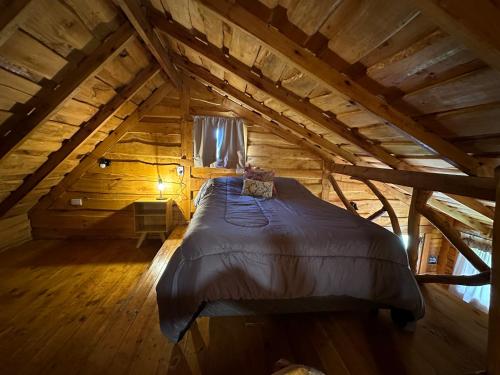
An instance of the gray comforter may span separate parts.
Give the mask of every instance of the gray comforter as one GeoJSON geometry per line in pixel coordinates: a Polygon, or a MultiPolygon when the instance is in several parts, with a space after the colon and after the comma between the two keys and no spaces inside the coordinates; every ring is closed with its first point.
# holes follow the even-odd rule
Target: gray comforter
{"type": "Polygon", "coordinates": [[[180,340],[205,303],[222,300],[268,300],[336,296],[345,296],[410,311],[417,320],[424,315],[424,304],[417,284],[408,266],[407,255],[399,238],[392,233],[373,223],[317,198],[296,180],[276,177],[277,196],[272,199],[263,199],[240,195],[242,184],[242,178],[229,177],[207,180],[196,199],[197,209],[180,246],[172,256],[157,286],[157,294],[161,328],[165,335],[174,341],[180,340]]]}

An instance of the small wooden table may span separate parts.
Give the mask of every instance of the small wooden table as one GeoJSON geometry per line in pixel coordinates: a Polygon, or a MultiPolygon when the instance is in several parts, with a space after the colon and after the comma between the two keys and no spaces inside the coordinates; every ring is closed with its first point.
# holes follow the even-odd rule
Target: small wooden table
{"type": "Polygon", "coordinates": [[[134,222],[135,232],[140,234],[136,247],[139,248],[147,237],[148,233],[157,234],[163,242],[165,242],[167,233],[169,233],[172,228],[173,223],[172,216],[172,205],[173,203],[171,199],[162,200],[148,199],[141,199],[134,202],[134,222]]]}

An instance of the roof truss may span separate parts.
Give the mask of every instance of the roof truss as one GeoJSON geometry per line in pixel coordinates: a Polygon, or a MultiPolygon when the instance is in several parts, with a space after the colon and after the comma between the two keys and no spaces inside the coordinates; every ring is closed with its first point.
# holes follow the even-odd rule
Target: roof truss
{"type": "Polygon", "coordinates": [[[2,136],[2,141],[0,144],[0,160],[9,155],[20,144],[40,125],[51,118],[64,104],[76,94],[79,89],[80,85],[93,76],[108,62],[121,52],[127,43],[134,37],[135,33],[133,28],[128,23],[124,23],[121,27],[108,37],[92,54],[87,57],[74,69],[67,72],[60,85],[45,87],[27,104],[24,116],[13,116],[0,126],[0,136],[2,136]]]}
{"type": "MultiPolygon", "coordinates": [[[[485,173],[485,168],[478,160],[468,155],[453,145],[427,130],[402,110],[391,105],[387,101],[347,76],[337,69],[319,58],[278,30],[269,26],[265,21],[265,19],[254,14],[238,2],[234,3],[227,0],[201,0],[201,4],[229,24],[254,37],[295,67],[307,73],[331,89],[339,92],[355,101],[368,110],[386,120],[386,124],[394,127],[401,131],[415,142],[438,155],[468,174],[475,175],[481,175],[485,173]]],[[[490,176],[493,171],[486,171],[490,176]]]]}

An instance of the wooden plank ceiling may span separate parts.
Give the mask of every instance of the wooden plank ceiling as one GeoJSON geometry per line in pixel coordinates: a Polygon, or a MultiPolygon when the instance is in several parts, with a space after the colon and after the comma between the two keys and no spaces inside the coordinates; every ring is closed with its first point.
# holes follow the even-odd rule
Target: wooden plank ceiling
{"type": "MultiPolygon", "coordinates": [[[[296,141],[332,160],[367,166],[456,174],[491,175],[494,166],[500,164],[500,94],[499,47],[497,37],[487,34],[487,26],[467,17],[467,9],[442,9],[432,0],[263,0],[259,1],[189,0],[135,0],[111,1],[34,0],[21,1],[0,17],[0,134],[3,138],[0,148],[0,207],[5,217],[25,213],[146,100],[157,88],[170,79],[178,88],[186,83],[183,74],[214,88],[237,103],[286,129],[296,141]],[[82,135],[89,123],[92,130],[82,135]]],[[[468,218],[482,228],[491,228],[493,204],[436,193],[430,203],[468,218]]],[[[480,0],[477,6],[483,9],[498,12],[497,6],[485,0],[480,0]]]]}

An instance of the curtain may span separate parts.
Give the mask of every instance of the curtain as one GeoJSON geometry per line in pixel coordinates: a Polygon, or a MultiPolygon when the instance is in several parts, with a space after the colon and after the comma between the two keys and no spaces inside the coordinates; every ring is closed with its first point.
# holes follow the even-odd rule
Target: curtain
{"type": "MultiPolygon", "coordinates": [[[[453,292],[459,296],[466,302],[471,303],[480,309],[487,312],[489,308],[490,300],[490,292],[491,286],[489,284],[481,286],[469,286],[453,285],[450,287],[453,292]]],[[[453,271],[453,275],[471,275],[479,273],[462,254],[459,254],[453,271]]],[[[473,249],[476,254],[487,264],[491,267],[491,253],[489,252],[473,249]]]]}
{"type": "Polygon", "coordinates": [[[243,169],[246,161],[246,130],[242,120],[238,118],[207,116],[195,116],[193,126],[194,160],[195,167],[207,167],[243,169]]]}

